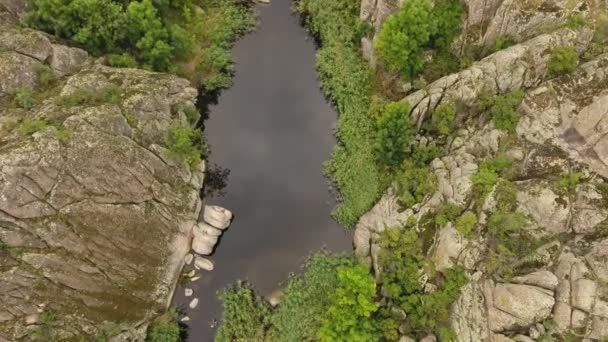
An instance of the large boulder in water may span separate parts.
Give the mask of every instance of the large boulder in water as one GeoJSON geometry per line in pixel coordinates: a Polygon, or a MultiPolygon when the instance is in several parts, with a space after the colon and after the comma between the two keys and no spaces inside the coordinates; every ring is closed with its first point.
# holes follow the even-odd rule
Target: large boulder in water
{"type": "Polygon", "coordinates": [[[214,227],[222,230],[227,228],[230,224],[233,217],[232,212],[224,208],[217,206],[205,206],[204,210],[203,219],[205,222],[214,227]]]}

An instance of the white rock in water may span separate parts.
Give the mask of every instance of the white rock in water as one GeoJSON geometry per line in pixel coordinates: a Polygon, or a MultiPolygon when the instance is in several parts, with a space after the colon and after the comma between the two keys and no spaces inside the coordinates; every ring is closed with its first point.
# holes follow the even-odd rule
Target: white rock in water
{"type": "Polygon", "coordinates": [[[196,277],[191,278],[191,282],[193,282],[198,281],[201,277],[200,276],[196,276],[196,277]]]}
{"type": "Polygon", "coordinates": [[[205,206],[204,211],[203,218],[205,222],[214,227],[223,230],[227,228],[230,224],[233,216],[230,210],[217,206],[205,206]]]}
{"type": "Polygon", "coordinates": [[[265,4],[270,4],[270,0],[257,0],[258,3],[265,4]]]}
{"type": "Polygon", "coordinates": [[[193,294],[193,290],[189,288],[186,288],[185,291],[185,296],[188,297],[192,296],[193,294]]]}
{"type": "Polygon", "coordinates": [[[190,253],[188,254],[187,254],[184,260],[184,261],[186,265],[190,265],[193,260],[194,256],[190,253]]]}
{"type": "Polygon", "coordinates": [[[204,222],[199,222],[194,226],[195,234],[204,235],[219,236],[223,234],[222,230],[220,230],[204,222]]]}
{"type": "Polygon", "coordinates": [[[200,269],[206,270],[207,271],[211,271],[214,269],[214,265],[212,261],[208,260],[208,259],[197,256],[195,259],[194,264],[195,268],[200,269]]]}
{"type": "Polygon", "coordinates": [[[194,277],[196,273],[196,271],[194,270],[189,271],[191,272],[186,273],[186,276],[190,278],[194,277]]]}
{"type": "Polygon", "coordinates": [[[196,253],[202,255],[209,255],[212,253],[215,246],[218,240],[218,236],[207,235],[205,234],[199,234],[195,229],[194,233],[194,237],[192,243],[192,250],[196,253]]]}
{"type": "Polygon", "coordinates": [[[194,298],[189,304],[189,306],[191,309],[195,309],[198,305],[199,304],[199,300],[198,298],[194,298]]]}
{"type": "Polygon", "coordinates": [[[190,318],[187,316],[184,317],[179,321],[184,322],[190,321],[190,318]]]}

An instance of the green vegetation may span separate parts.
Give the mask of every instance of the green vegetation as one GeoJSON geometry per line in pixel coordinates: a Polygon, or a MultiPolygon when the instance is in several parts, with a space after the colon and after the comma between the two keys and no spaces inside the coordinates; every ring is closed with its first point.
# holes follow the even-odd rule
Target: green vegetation
{"type": "Polygon", "coordinates": [[[246,283],[238,282],[223,291],[220,295],[223,305],[223,310],[222,323],[217,332],[215,339],[216,342],[253,341],[265,341],[264,337],[267,329],[270,323],[270,317],[271,309],[269,304],[262,298],[246,283]]]}
{"type": "Polygon", "coordinates": [[[584,175],[582,172],[572,172],[574,173],[569,173],[561,177],[556,183],[556,187],[560,193],[565,194],[571,194],[575,193],[577,187],[584,175]]]}
{"type": "MultiPolygon", "coordinates": [[[[423,51],[430,47],[446,55],[451,43],[460,31],[461,18],[463,11],[463,5],[457,0],[446,0],[438,1],[433,7],[429,0],[406,1],[399,11],[390,16],[384,23],[375,47],[379,56],[389,70],[395,71],[408,78],[413,78],[423,69],[426,63],[423,51]]],[[[450,59],[442,58],[442,63],[434,65],[434,69],[451,70],[447,65],[450,59]]]]}
{"type": "Polygon", "coordinates": [[[386,105],[384,111],[377,119],[376,150],[381,163],[389,167],[399,166],[404,160],[407,154],[407,150],[411,139],[415,131],[409,119],[409,113],[410,109],[408,104],[404,102],[393,102],[386,105]]]}
{"type": "Polygon", "coordinates": [[[574,30],[582,27],[586,25],[586,21],[584,17],[582,15],[578,14],[573,14],[568,17],[566,22],[566,26],[569,28],[574,30]]]}
{"type": "Polygon", "coordinates": [[[57,79],[54,73],[51,68],[46,65],[42,64],[35,64],[32,68],[33,70],[36,74],[38,79],[38,83],[43,87],[47,87],[54,83],[57,79]]]}
{"type": "Polygon", "coordinates": [[[458,218],[462,211],[462,208],[458,205],[449,201],[445,201],[435,208],[435,217],[434,221],[437,226],[441,227],[445,225],[449,222],[454,222],[458,218]]]}
{"type": "Polygon", "coordinates": [[[339,286],[338,267],[352,265],[351,259],[336,255],[331,255],[323,252],[310,256],[305,265],[305,272],[301,275],[291,275],[280,305],[274,311],[271,319],[272,325],[269,335],[269,341],[291,342],[312,341],[317,340],[317,332],[321,326],[327,309],[333,301],[333,294],[339,286]]]}
{"type": "Polygon", "coordinates": [[[441,134],[446,135],[450,134],[454,128],[454,121],[456,117],[456,112],[453,104],[445,102],[438,106],[433,112],[431,119],[432,126],[435,130],[441,134]]]}
{"type": "Polygon", "coordinates": [[[513,172],[513,160],[503,155],[500,155],[494,158],[484,161],[479,167],[478,171],[471,179],[473,183],[475,194],[479,199],[484,200],[486,195],[490,193],[499,181],[500,177],[506,178],[510,178],[513,172]]]}
{"type": "Polygon", "coordinates": [[[146,342],[179,342],[181,330],[179,326],[177,318],[178,318],[177,312],[173,309],[167,312],[159,317],[150,324],[147,331],[146,342]]]}
{"type": "Polygon", "coordinates": [[[26,23],[31,26],[70,40],[96,55],[107,55],[108,64],[118,67],[134,67],[141,65],[148,70],[176,72],[185,75],[191,75],[191,79],[211,90],[230,85],[230,78],[233,71],[228,49],[235,38],[253,27],[255,23],[252,13],[245,3],[235,0],[143,0],[139,1],[131,0],[35,0],[31,11],[26,19],[26,23]],[[192,75],[196,69],[197,74],[192,75]]]}
{"type": "Polygon", "coordinates": [[[22,136],[29,136],[50,126],[49,122],[43,119],[26,119],[21,122],[19,127],[19,131],[22,136]]]}
{"type": "Polygon", "coordinates": [[[473,230],[477,222],[477,217],[475,213],[468,211],[461,216],[456,219],[455,226],[456,230],[465,238],[471,238],[473,235],[473,230]]]}
{"type": "Polygon", "coordinates": [[[15,94],[14,101],[17,106],[26,110],[31,110],[35,105],[35,100],[33,96],[33,92],[32,88],[28,87],[22,87],[17,90],[15,94]]]}
{"type": "Polygon", "coordinates": [[[397,175],[397,190],[401,204],[407,208],[422,201],[436,190],[436,176],[429,171],[428,167],[418,167],[410,161],[407,161],[403,163],[402,171],[397,175]]]}
{"type": "Polygon", "coordinates": [[[71,132],[65,127],[61,125],[57,126],[54,134],[57,139],[64,144],[68,142],[71,136],[71,132]]]}
{"type": "Polygon", "coordinates": [[[332,178],[340,194],[340,206],[334,210],[333,215],[337,221],[346,227],[352,227],[356,222],[376,201],[385,189],[376,164],[377,159],[374,148],[373,135],[376,126],[373,119],[369,114],[372,94],[372,84],[370,71],[367,63],[359,54],[359,43],[366,30],[359,20],[359,10],[360,2],[356,0],[300,0],[297,4],[297,8],[304,16],[308,27],[312,33],[318,37],[322,45],[318,52],[317,64],[319,79],[324,92],[332,98],[340,114],[337,135],[339,142],[334,150],[331,161],[326,164],[325,170],[332,178]]]}
{"type": "Polygon", "coordinates": [[[127,111],[125,112],[123,112],[123,114],[128,124],[133,128],[137,128],[139,121],[135,115],[131,112],[127,111]]]}
{"type": "Polygon", "coordinates": [[[386,306],[380,310],[384,338],[388,340],[396,340],[398,336],[396,328],[403,324],[406,334],[420,337],[426,334],[434,332],[438,333],[442,330],[442,335],[449,335],[446,324],[449,317],[449,307],[457,298],[463,285],[467,283],[467,279],[463,269],[458,267],[447,270],[444,274],[437,274],[435,278],[430,280],[437,286],[437,290],[429,293],[424,291],[424,285],[420,280],[420,270],[426,267],[423,251],[423,243],[414,230],[404,230],[396,228],[391,228],[384,231],[381,238],[382,249],[379,257],[383,272],[381,274],[382,292],[386,300],[386,306]],[[405,321],[399,312],[403,312],[406,316],[405,321]]]}
{"type": "Polygon", "coordinates": [[[369,272],[368,267],[358,263],[337,267],[338,285],[331,299],[331,303],[323,316],[322,325],[318,332],[319,342],[337,342],[342,341],[363,342],[374,341],[378,339],[378,331],[376,326],[370,318],[380,305],[375,301],[376,293],[376,285],[375,280],[369,272]]]}
{"type": "Polygon", "coordinates": [[[32,331],[30,336],[34,338],[34,341],[49,341],[54,340],[55,337],[53,333],[53,326],[55,323],[57,317],[53,311],[45,310],[40,314],[39,319],[39,324],[37,328],[32,331]]]}
{"type": "Polygon", "coordinates": [[[121,89],[117,86],[111,85],[101,90],[95,90],[83,88],[77,89],[71,94],[60,97],[60,102],[65,106],[69,107],[86,105],[91,106],[105,104],[112,104],[119,105],[122,101],[121,89]]]}
{"type": "Polygon", "coordinates": [[[575,70],[577,66],[579,61],[578,54],[575,48],[571,46],[559,46],[554,48],[551,52],[551,56],[547,67],[549,75],[556,76],[566,74],[571,72],[575,70]]]}
{"type": "Polygon", "coordinates": [[[187,163],[190,166],[191,170],[195,170],[198,166],[201,160],[201,156],[207,154],[207,146],[202,135],[201,131],[192,128],[174,125],[165,133],[164,144],[169,152],[169,156],[179,161],[187,163]]]}
{"type": "Polygon", "coordinates": [[[488,97],[484,96],[479,99],[479,109],[484,112],[487,118],[491,119],[497,129],[502,129],[510,132],[514,132],[520,118],[520,116],[517,109],[523,100],[525,95],[523,91],[517,90],[505,94],[492,97],[488,97]]]}

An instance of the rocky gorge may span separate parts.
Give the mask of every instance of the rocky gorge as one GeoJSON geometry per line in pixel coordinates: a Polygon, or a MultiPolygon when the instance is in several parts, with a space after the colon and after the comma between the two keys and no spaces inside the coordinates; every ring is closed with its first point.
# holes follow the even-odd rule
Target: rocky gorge
{"type": "MultiPolygon", "coordinates": [[[[466,235],[450,222],[431,232],[432,242],[425,255],[437,272],[458,265],[465,268],[469,281],[450,310],[450,325],[459,341],[553,341],[554,335],[570,336],[571,340],[602,341],[608,337],[607,236],[606,177],[608,173],[604,121],[606,117],[607,73],[608,55],[597,50],[600,22],[606,16],[606,4],[592,1],[466,1],[467,11],[463,31],[451,48],[461,51],[466,43],[491,44],[498,36],[509,35],[515,44],[495,52],[457,73],[443,77],[409,94],[405,99],[411,106],[411,118],[420,128],[440,104],[455,103],[458,115],[465,124],[446,142],[448,154],[431,162],[431,169],[437,180],[437,190],[420,203],[406,210],[402,209],[395,188],[390,189],[374,207],[357,223],[354,237],[355,253],[366,259],[378,276],[383,272],[378,257],[382,252],[380,236],[385,229],[409,225],[423,233],[427,228],[424,217],[447,201],[474,211],[477,218],[473,234],[466,235]],[[488,227],[501,202],[500,185],[494,187],[481,206],[477,206],[477,196],[472,178],[482,167],[484,162],[500,155],[509,156],[517,166],[514,187],[512,211],[522,214],[526,221],[519,223],[537,243],[529,246],[525,253],[510,260],[509,274],[497,274],[494,269],[493,237],[488,227]],[[487,94],[497,95],[520,90],[525,94],[517,110],[521,116],[514,137],[475,117],[474,109],[479,98],[487,94]],[[548,71],[550,51],[557,46],[572,46],[584,59],[573,73],[556,77],[548,71]],[[581,178],[565,191],[556,183],[559,178],[577,171],[581,178]],[[572,15],[582,16],[588,24],[577,28],[567,27],[563,24],[572,15]]],[[[378,31],[386,17],[397,10],[401,2],[363,0],[360,16],[378,31]]],[[[377,63],[372,47],[373,35],[362,40],[363,53],[373,66],[377,63]]],[[[414,340],[404,335],[400,341],[414,340]]]]}

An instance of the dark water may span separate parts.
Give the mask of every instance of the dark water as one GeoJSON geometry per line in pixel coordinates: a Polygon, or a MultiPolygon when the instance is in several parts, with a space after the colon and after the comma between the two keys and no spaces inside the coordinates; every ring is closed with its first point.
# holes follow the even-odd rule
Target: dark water
{"type": "MultiPolygon", "coordinates": [[[[194,289],[194,296],[201,300],[196,310],[185,310],[189,317],[189,341],[212,341],[215,330],[209,327],[210,320],[221,318],[221,307],[216,295],[217,291],[238,279],[246,279],[253,283],[262,295],[268,295],[282,283],[291,271],[297,271],[309,253],[325,247],[333,251],[351,251],[351,237],[328,216],[334,204],[322,171],[322,163],[329,158],[334,141],[332,132],[337,116],[320,91],[315,70],[315,46],[291,10],[292,3],[288,0],[274,0],[270,6],[258,6],[260,21],[258,30],[239,41],[232,52],[238,67],[233,87],[222,94],[217,105],[210,107],[210,117],[206,124],[206,134],[212,150],[211,162],[231,170],[225,196],[206,199],[207,204],[217,204],[234,211],[236,217],[211,259],[215,262],[215,271],[202,274],[202,279],[186,286],[194,289]]],[[[176,302],[182,304],[186,302],[180,287],[176,302]]]]}

